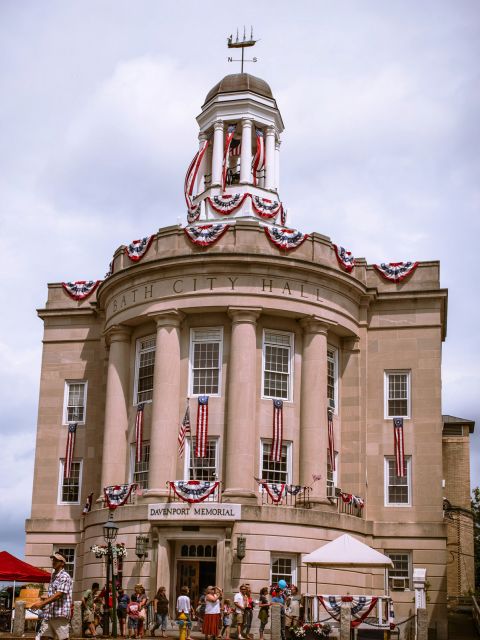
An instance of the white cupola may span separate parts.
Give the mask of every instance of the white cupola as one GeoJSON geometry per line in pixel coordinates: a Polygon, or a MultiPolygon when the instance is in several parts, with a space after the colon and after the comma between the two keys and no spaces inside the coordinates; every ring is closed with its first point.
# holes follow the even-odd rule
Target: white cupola
{"type": "Polygon", "coordinates": [[[285,214],[279,195],[279,164],[280,136],[284,128],[282,118],[269,85],[263,80],[246,73],[240,73],[226,76],[209,91],[197,120],[199,127],[199,149],[188,170],[185,182],[185,194],[187,203],[189,223],[218,221],[226,218],[247,217],[258,219],[271,224],[285,224],[285,214]]]}

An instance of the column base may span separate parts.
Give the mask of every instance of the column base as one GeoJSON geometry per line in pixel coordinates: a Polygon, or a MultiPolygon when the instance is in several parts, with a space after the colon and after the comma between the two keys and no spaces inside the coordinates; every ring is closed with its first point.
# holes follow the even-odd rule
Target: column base
{"type": "Polygon", "coordinates": [[[235,488],[231,488],[223,491],[222,496],[222,502],[229,503],[236,503],[256,505],[258,504],[258,498],[257,494],[253,491],[245,489],[235,488]]]}

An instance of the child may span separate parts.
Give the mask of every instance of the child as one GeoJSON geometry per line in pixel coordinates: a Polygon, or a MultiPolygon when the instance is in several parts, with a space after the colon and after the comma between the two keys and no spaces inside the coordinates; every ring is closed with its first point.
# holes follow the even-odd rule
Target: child
{"type": "Polygon", "coordinates": [[[122,637],[126,637],[126,630],[125,628],[127,616],[127,609],[130,599],[123,589],[119,589],[117,599],[118,602],[117,607],[117,615],[119,623],[120,629],[120,634],[122,637]]]}
{"type": "Polygon", "coordinates": [[[231,599],[225,599],[222,609],[222,625],[221,636],[227,640],[229,640],[230,636],[230,630],[232,623],[233,618],[232,617],[234,610],[231,605],[231,599]]]}
{"type": "Polygon", "coordinates": [[[138,622],[140,610],[140,607],[137,601],[137,595],[133,594],[131,597],[130,602],[127,606],[128,622],[129,638],[138,638],[138,622]]]}
{"type": "Polygon", "coordinates": [[[177,599],[176,607],[177,615],[177,619],[183,612],[188,618],[183,622],[186,626],[186,640],[190,639],[191,628],[192,611],[191,603],[190,599],[188,595],[190,589],[186,586],[183,586],[180,591],[180,595],[177,599]]]}

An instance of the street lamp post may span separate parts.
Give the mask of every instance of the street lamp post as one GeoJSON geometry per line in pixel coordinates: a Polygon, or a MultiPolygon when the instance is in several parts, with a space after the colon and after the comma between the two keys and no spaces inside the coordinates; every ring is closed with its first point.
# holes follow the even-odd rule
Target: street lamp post
{"type": "Polygon", "coordinates": [[[110,610],[109,601],[110,591],[109,584],[111,575],[112,599],[112,637],[117,638],[116,595],[116,575],[112,544],[116,539],[118,531],[118,525],[113,520],[113,511],[110,509],[108,521],[104,524],[103,529],[104,538],[107,545],[107,568],[104,623],[103,629],[105,635],[109,635],[109,628],[110,610]]]}

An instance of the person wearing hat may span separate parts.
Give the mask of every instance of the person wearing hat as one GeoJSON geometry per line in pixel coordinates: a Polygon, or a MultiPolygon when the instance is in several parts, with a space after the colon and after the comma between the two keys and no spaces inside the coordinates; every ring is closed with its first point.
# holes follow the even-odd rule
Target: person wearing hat
{"type": "Polygon", "coordinates": [[[46,598],[37,600],[31,605],[31,609],[45,609],[44,623],[42,629],[42,638],[58,638],[58,640],[68,640],[69,636],[69,625],[71,616],[72,598],[72,579],[65,569],[66,558],[58,552],[50,556],[52,562],[53,570],[48,590],[48,594],[46,598]]]}

